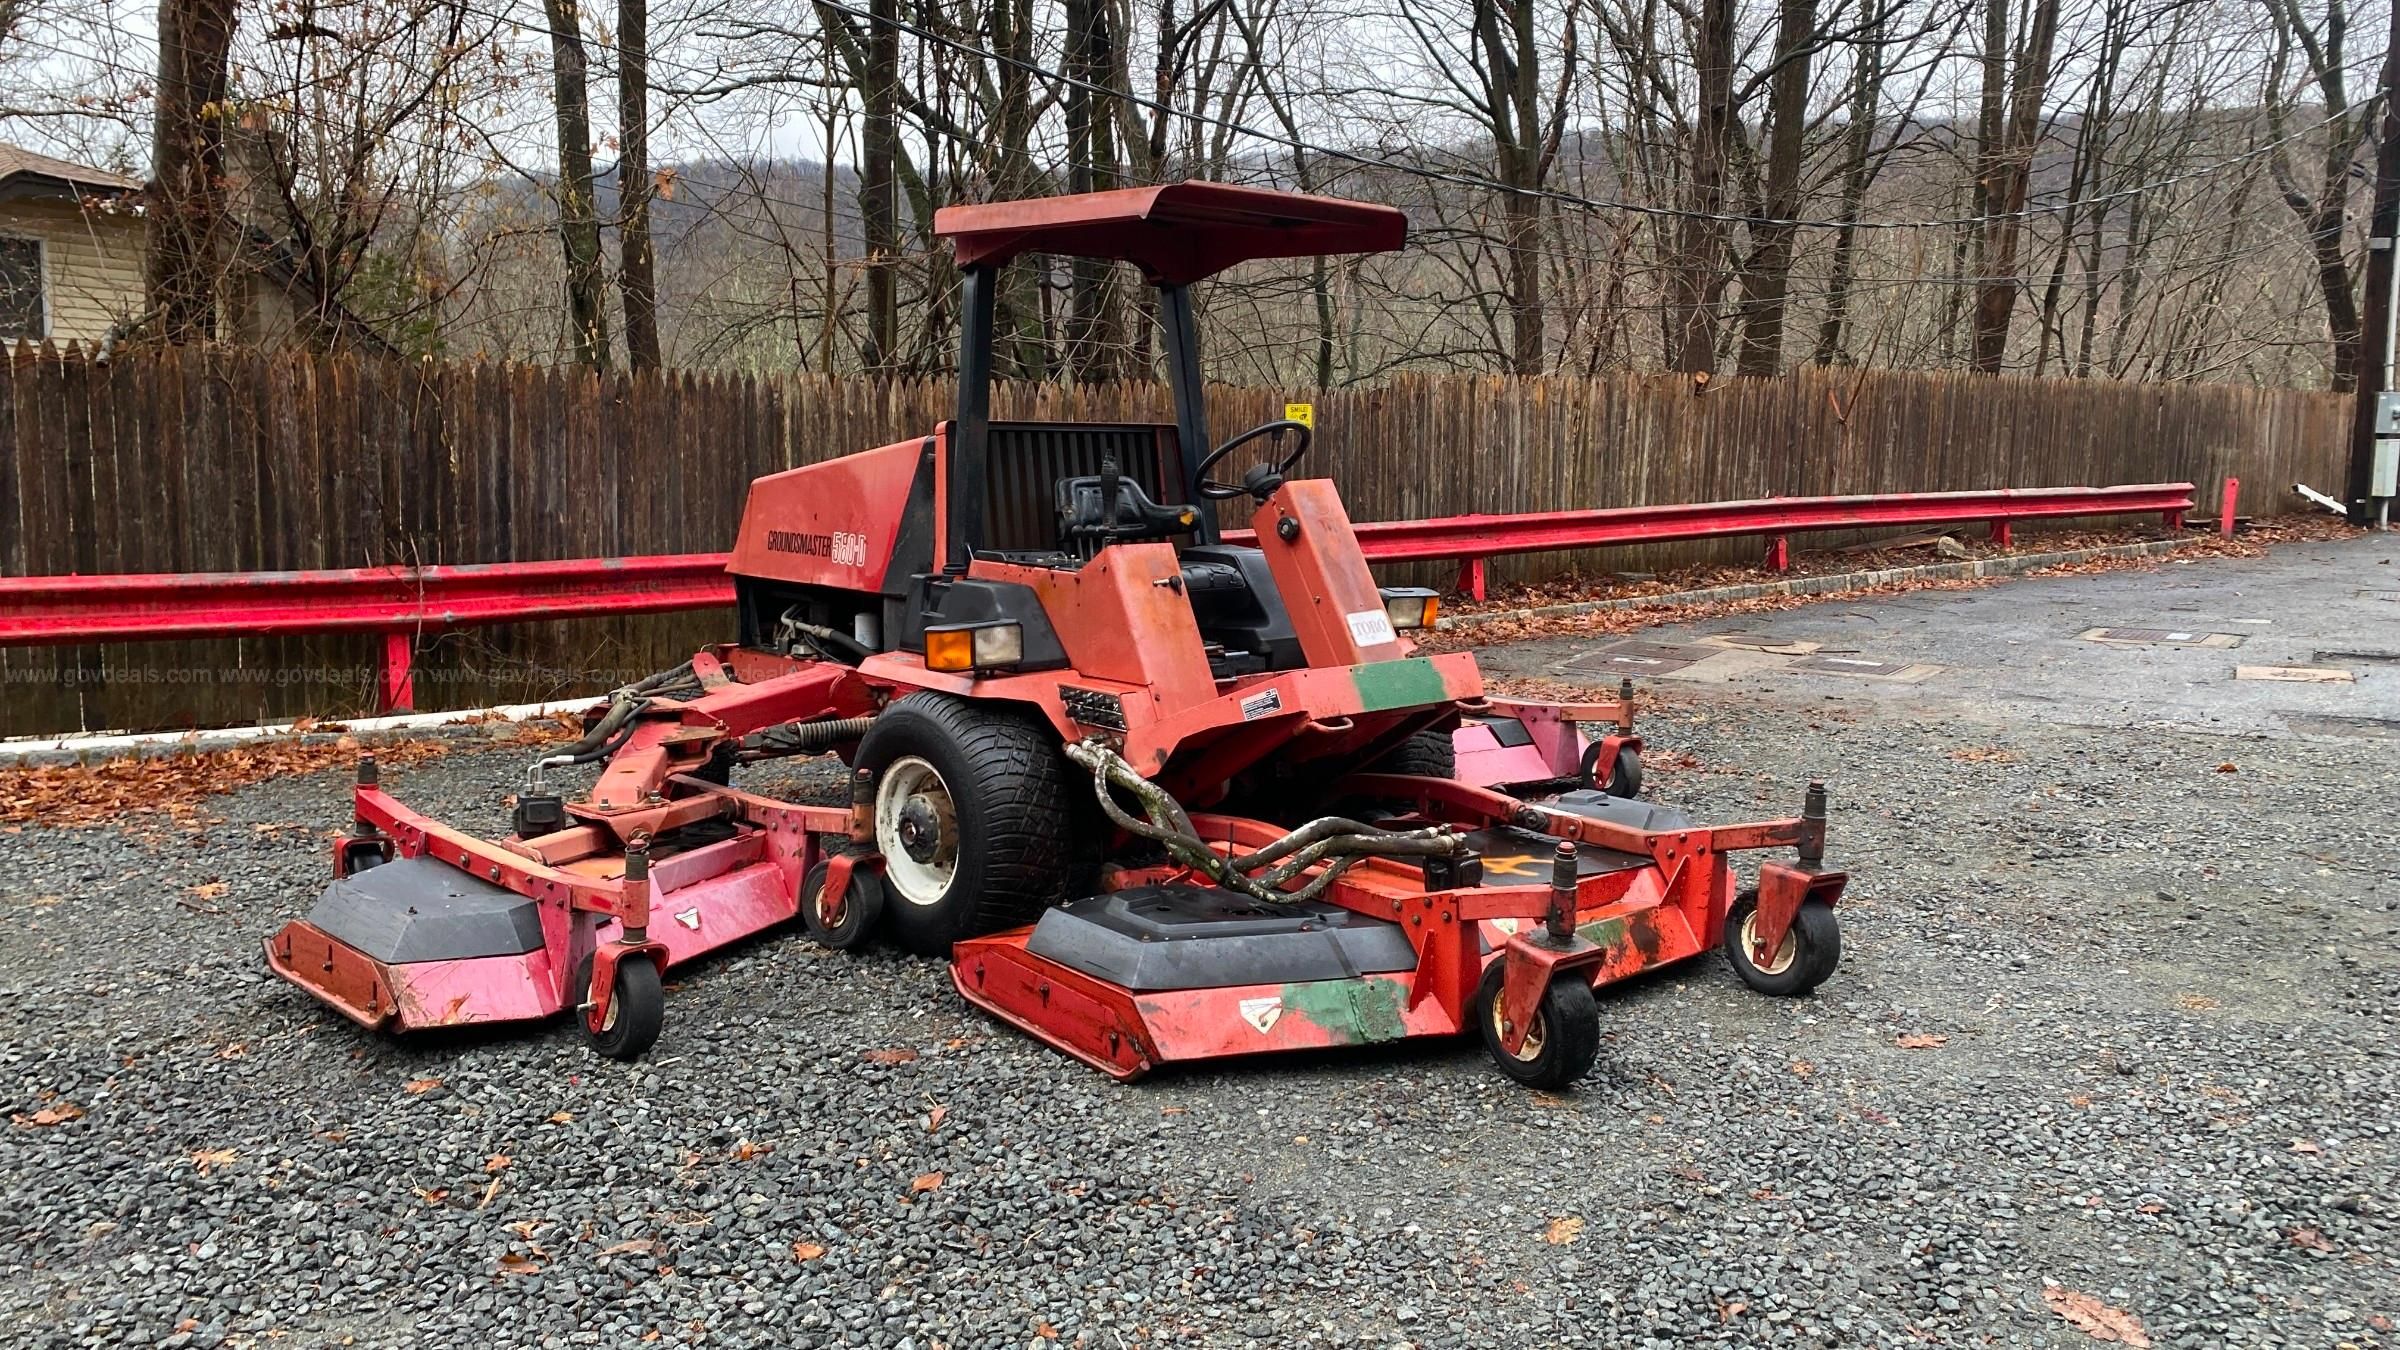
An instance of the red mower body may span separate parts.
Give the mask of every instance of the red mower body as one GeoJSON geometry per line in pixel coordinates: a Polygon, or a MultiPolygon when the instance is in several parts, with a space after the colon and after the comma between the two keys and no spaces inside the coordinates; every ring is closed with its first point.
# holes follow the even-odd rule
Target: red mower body
{"type": "Polygon", "coordinates": [[[1377,585],[1333,483],[1295,474],[1314,437],[1305,421],[1270,422],[1209,450],[1189,285],[1239,260],[1398,247],[1406,218],[1391,208],[1205,183],[943,210],[936,221],[963,267],[959,415],[917,437],[756,481],[732,551],[737,639],[615,692],[578,741],[532,765],[504,837],[489,841],[418,815],[387,794],[364,762],[334,880],[314,911],[265,940],[270,968],[365,1027],[403,1031],[574,1014],[601,1052],[630,1059],[660,1034],[663,971],[797,917],[827,947],[852,948],[881,934],[949,961],[968,1002],[1121,1079],[1187,1060],[1475,1031],[1510,1077],[1559,1087],[1588,1069],[1600,1038],[1591,989],[1724,947],[1742,977],[1768,993],[1804,993],[1832,972],[1842,873],[1825,867],[1823,791],[1790,818],[1711,828],[1644,802],[1630,684],[1612,700],[1556,705],[1490,697],[1471,653],[1422,654],[1413,640],[1438,614],[1432,591],[1377,585]],[[995,267],[1026,251],[1126,260],[1157,286],[1172,423],[1010,423],[989,417],[995,267]],[[846,765],[846,803],[788,803],[730,786],[743,762],[826,753],[846,765]],[[571,798],[547,787],[547,771],[595,763],[597,777],[571,798]],[[1741,889],[1731,853],[1790,847],[1741,889]],[[1218,503],[1239,503],[1250,542],[1223,542],[1218,503]],[[1234,482],[1213,473],[1251,446],[1269,449],[1234,482]]]}

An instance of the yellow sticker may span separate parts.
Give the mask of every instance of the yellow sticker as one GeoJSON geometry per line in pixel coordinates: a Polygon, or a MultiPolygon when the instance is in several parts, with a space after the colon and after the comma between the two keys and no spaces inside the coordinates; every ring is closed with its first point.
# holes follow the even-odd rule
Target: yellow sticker
{"type": "Polygon", "coordinates": [[[1287,403],[1284,407],[1283,418],[1288,421],[1297,422],[1313,431],[1313,405],[1309,403],[1287,403]]]}

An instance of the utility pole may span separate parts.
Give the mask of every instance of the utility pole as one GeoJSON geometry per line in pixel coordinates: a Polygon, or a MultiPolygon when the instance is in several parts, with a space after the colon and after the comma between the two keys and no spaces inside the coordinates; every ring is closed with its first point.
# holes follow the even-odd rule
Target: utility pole
{"type": "Polygon", "coordinates": [[[2357,360],[2358,384],[2350,463],[2343,497],[2352,524],[2365,525],[2388,520],[2396,473],[2400,473],[2400,415],[2383,416],[2387,393],[2400,392],[2400,278],[2400,152],[2400,0],[2395,1],[2380,89],[2381,104],[2374,191],[2357,360]]]}

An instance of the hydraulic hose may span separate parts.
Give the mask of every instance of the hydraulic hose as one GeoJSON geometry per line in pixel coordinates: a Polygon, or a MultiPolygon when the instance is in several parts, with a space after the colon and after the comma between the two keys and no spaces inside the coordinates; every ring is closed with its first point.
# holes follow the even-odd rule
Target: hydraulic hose
{"type": "Polygon", "coordinates": [[[1069,759],[1093,772],[1096,798],[1104,813],[1122,829],[1159,844],[1178,862],[1253,900],[1277,904],[1305,903],[1323,893],[1345,871],[1365,857],[1458,857],[1468,850],[1463,834],[1447,825],[1404,831],[1388,831],[1332,815],[1309,822],[1250,853],[1227,858],[1202,841],[1184,809],[1161,787],[1147,779],[1107,746],[1088,740],[1065,747],[1069,759]],[[1325,870],[1296,891],[1282,889],[1312,867],[1331,858],[1325,870]],[[1114,794],[1120,788],[1141,802],[1145,819],[1127,811],[1114,794]]]}

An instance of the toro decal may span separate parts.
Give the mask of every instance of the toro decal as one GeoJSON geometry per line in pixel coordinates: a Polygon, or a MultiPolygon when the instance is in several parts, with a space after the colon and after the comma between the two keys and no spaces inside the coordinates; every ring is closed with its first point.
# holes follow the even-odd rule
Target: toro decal
{"type": "Polygon", "coordinates": [[[765,546],[769,551],[825,558],[835,565],[862,568],[866,565],[866,538],[864,533],[837,531],[827,533],[769,529],[767,533],[765,546]]]}

